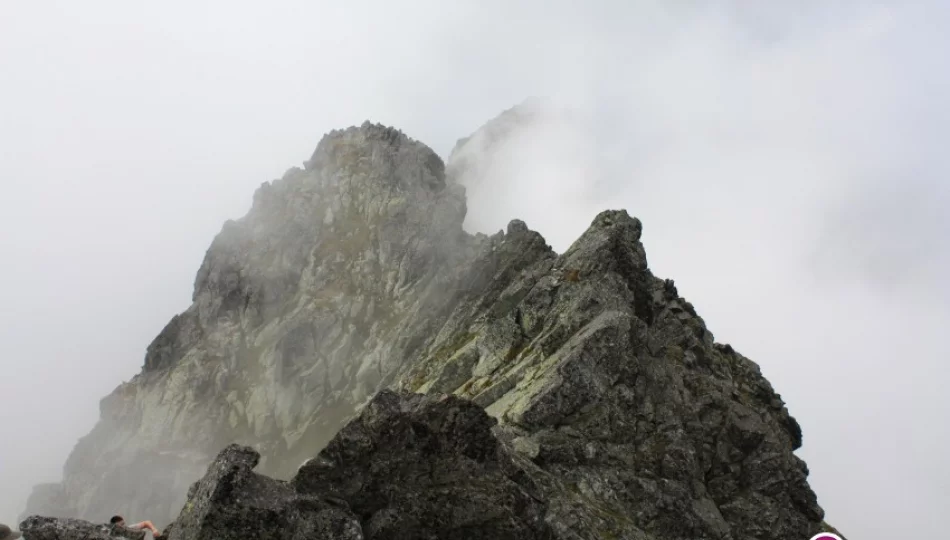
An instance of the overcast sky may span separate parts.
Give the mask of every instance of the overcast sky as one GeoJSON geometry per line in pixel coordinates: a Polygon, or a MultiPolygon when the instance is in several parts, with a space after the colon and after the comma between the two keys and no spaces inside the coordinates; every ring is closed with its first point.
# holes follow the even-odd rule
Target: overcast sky
{"type": "Polygon", "coordinates": [[[13,523],[33,482],[58,480],[72,444],[95,425],[99,399],[140,370],[146,346],[172,315],[188,307],[195,273],[209,244],[225,220],[245,214],[256,186],[305,161],[324,132],[370,120],[399,127],[446,157],[456,140],[529,95],[550,97],[571,111],[512,139],[490,180],[471,189],[468,229],[493,232],[517,216],[542,233],[557,250],[564,250],[603,208],[623,208],[642,219],[648,259],[656,275],[673,278],[716,336],[759,363],[804,429],[803,456],[828,520],[852,538],[886,539],[906,530],[931,539],[944,536],[943,513],[950,505],[950,412],[941,391],[949,369],[950,273],[948,151],[950,92],[948,9],[940,2],[669,2],[464,1],[232,2],[5,2],[0,21],[0,280],[5,289],[0,319],[0,522],[13,523]]]}

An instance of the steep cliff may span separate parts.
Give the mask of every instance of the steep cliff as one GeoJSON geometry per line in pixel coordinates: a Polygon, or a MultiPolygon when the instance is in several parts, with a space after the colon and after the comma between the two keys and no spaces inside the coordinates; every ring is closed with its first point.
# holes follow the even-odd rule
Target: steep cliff
{"type": "MultiPolygon", "coordinates": [[[[117,511],[167,522],[180,514],[190,488],[221,450],[233,441],[256,449],[260,473],[289,480],[381,389],[458,396],[472,401],[497,420],[493,435],[544,500],[544,530],[561,538],[807,538],[822,526],[823,513],[807,483],[807,466],[792,452],[801,445],[801,430],[755,364],[727,345],[717,344],[692,305],[680,297],[673,283],[651,275],[641,240],[642,224],[623,211],[604,211],[564,254],[555,254],[540,235],[518,220],[494,236],[464,234],[465,193],[431,150],[394,129],[368,124],[327,134],[303,169],[294,169],[258,190],[246,217],[226,224],[211,246],[196,279],[192,307],[174,318],[148,348],[142,372],[102,401],[100,422],[76,447],[66,464],[63,484],[34,493],[28,512],[104,520],[117,511]]],[[[463,142],[454,154],[472,159],[463,142]]],[[[450,172],[473,166],[459,161],[450,172]]]]}

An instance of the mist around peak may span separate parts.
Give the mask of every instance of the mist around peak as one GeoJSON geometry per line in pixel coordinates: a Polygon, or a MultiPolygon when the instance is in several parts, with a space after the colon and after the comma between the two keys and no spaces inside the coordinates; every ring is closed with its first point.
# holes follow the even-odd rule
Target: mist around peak
{"type": "Polygon", "coordinates": [[[55,12],[22,3],[0,22],[0,67],[10,83],[0,93],[3,196],[0,201],[1,280],[10,286],[0,318],[0,377],[8,394],[0,425],[17,443],[0,447],[0,521],[12,522],[34,482],[58,480],[67,454],[99,417],[98,400],[141,369],[147,346],[171,317],[189,305],[196,270],[222,222],[245,214],[255,188],[309,156],[320,134],[370,118],[413,134],[447,159],[458,139],[530,95],[549,96],[579,113],[578,127],[553,129],[548,153],[536,137],[525,141],[529,163],[511,162],[518,148],[506,149],[492,176],[504,177],[504,200],[491,199],[491,181],[469,185],[467,228],[492,233],[517,216],[562,252],[603,208],[625,208],[642,219],[651,265],[658,274],[672,276],[720,336],[757,360],[803,426],[810,481],[834,524],[854,537],[883,538],[909,528],[935,537],[944,529],[934,518],[947,504],[948,473],[941,452],[950,436],[943,396],[947,283],[946,161],[947,75],[937,67],[947,46],[944,3],[927,1],[907,4],[854,2],[786,4],[460,2],[453,5],[364,3],[347,10],[294,1],[268,10],[228,3],[148,9],[126,3],[60,5],[55,12]],[[564,173],[582,169],[583,183],[564,173]]]}

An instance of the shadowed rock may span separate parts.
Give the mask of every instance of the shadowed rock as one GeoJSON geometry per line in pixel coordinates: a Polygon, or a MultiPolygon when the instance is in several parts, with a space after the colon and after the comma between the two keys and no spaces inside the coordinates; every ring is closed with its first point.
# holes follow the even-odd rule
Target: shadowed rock
{"type": "Polygon", "coordinates": [[[259,454],[248,447],[230,445],[221,452],[210,466],[204,478],[192,486],[186,503],[177,520],[165,530],[164,536],[170,540],[284,539],[289,540],[316,538],[331,540],[362,540],[358,522],[353,515],[344,508],[328,504],[315,497],[299,497],[287,483],[254,473],[253,469],[259,461],[259,454]]]}
{"type": "Polygon", "coordinates": [[[466,539],[528,540],[553,538],[544,520],[545,506],[526,477],[513,463],[490,430],[496,422],[475,404],[454,397],[406,396],[384,391],[374,398],[356,420],[343,429],[320,455],[304,464],[290,485],[252,472],[260,456],[250,448],[231,445],[219,454],[203,479],[194,485],[179,518],[165,531],[169,540],[291,539],[318,538],[328,540],[466,539]]]}
{"type": "Polygon", "coordinates": [[[544,521],[545,505],[537,499],[541,494],[515,465],[490,430],[497,422],[473,403],[450,396],[399,395],[383,390],[364,408],[360,417],[345,427],[317,457],[304,465],[293,481],[298,492],[344,500],[361,519],[367,539],[450,538],[516,540],[552,538],[544,521]]]}

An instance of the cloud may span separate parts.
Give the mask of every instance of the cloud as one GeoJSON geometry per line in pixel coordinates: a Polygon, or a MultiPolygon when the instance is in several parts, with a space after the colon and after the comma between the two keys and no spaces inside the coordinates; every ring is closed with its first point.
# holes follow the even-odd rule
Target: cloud
{"type": "Polygon", "coordinates": [[[0,450],[0,518],[11,522],[32,482],[54,480],[73,443],[96,421],[98,399],[140,367],[145,347],[173,313],[186,308],[199,261],[224,220],[244,214],[256,186],[306,159],[322,133],[368,119],[397,126],[447,156],[459,138],[528,96],[542,97],[542,115],[502,144],[470,187],[468,229],[493,233],[514,217],[523,219],[562,251],[602,208],[625,208],[644,221],[644,241],[652,268],[694,303],[717,337],[757,361],[803,426],[811,479],[831,522],[852,537],[885,538],[912,524],[920,535],[941,533],[934,518],[947,503],[948,469],[939,453],[950,437],[939,383],[947,373],[942,332],[950,318],[948,311],[947,172],[948,81],[941,59],[950,39],[942,32],[949,9],[938,2],[593,2],[486,2],[280,2],[265,8],[248,2],[165,3],[149,7],[120,2],[19,4],[0,23],[0,72],[9,83],[0,89],[1,279],[9,287],[0,319],[0,377],[8,391],[0,426],[21,441],[0,450]]]}

